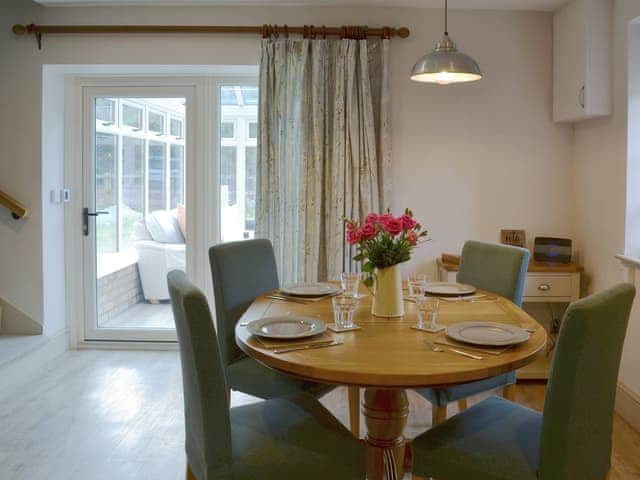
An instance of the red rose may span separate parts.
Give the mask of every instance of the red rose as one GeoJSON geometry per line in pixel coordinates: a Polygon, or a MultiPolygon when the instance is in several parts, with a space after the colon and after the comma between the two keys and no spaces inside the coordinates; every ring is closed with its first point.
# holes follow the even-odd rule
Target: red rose
{"type": "Polygon", "coordinates": [[[387,232],[394,236],[402,232],[403,228],[403,223],[401,219],[399,218],[392,218],[386,222],[385,229],[387,232]]]}
{"type": "Polygon", "coordinates": [[[365,223],[365,224],[360,230],[361,239],[364,240],[370,240],[376,237],[377,233],[377,229],[374,223],[365,223]]]}
{"type": "Polygon", "coordinates": [[[403,229],[406,231],[413,229],[417,224],[417,223],[410,214],[403,214],[400,218],[403,224],[403,229]]]}
{"type": "Polygon", "coordinates": [[[416,232],[414,231],[410,231],[407,235],[407,239],[410,244],[412,245],[416,245],[418,240],[418,236],[416,232]]]}
{"type": "Polygon", "coordinates": [[[375,213],[369,213],[365,218],[364,224],[373,224],[377,223],[379,219],[379,215],[375,213]]]}
{"type": "Polygon", "coordinates": [[[348,228],[347,231],[347,239],[348,243],[352,245],[360,242],[362,238],[361,231],[360,229],[352,228],[348,228]]]}

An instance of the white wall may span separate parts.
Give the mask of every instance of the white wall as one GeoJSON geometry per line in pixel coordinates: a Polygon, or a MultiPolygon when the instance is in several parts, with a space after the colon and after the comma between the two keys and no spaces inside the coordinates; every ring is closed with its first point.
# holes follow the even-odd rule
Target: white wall
{"type": "Polygon", "coordinates": [[[74,24],[93,23],[208,24],[251,24],[275,23],[329,25],[356,24],[407,26],[412,30],[410,39],[392,41],[393,141],[393,176],[395,185],[394,208],[409,206],[430,230],[433,241],[419,252],[411,267],[433,269],[433,260],[443,251],[458,251],[467,238],[498,240],[500,227],[525,228],[529,237],[542,234],[569,236],[573,234],[573,193],[571,189],[573,134],[571,127],[551,123],[551,14],[455,10],[450,13],[450,32],[461,48],[477,59],[487,77],[475,84],[444,87],[416,84],[407,80],[412,63],[431,48],[441,34],[442,11],[401,8],[232,8],[210,7],[181,8],[37,9],[3,12],[0,27],[0,65],[2,76],[0,137],[8,155],[0,157],[0,184],[33,208],[33,216],[20,227],[10,221],[0,221],[0,294],[41,321],[44,314],[42,279],[41,230],[41,154],[40,127],[42,65],[67,63],[234,64],[258,64],[260,39],[255,36],[138,35],[122,36],[44,36],[42,52],[36,49],[34,38],[15,37],[9,33],[10,23],[74,24]]]}
{"type": "MultiPolygon", "coordinates": [[[[636,0],[614,0],[613,73],[614,111],[612,116],[603,119],[577,124],[575,130],[575,150],[576,236],[582,252],[586,273],[590,280],[589,291],[597,291],[623,280],[622,269],[614,255],[625,251],[636,256],[640,253],[639,246],[625,243],[625,230],[627,194],[627,141],[629,30],[631,21],[640,16],[640,3],[636,0]]],[[[638,359],[640,348],[640,313],[636,309],[631,319],[624,350],[620,380],[640,396],[640,363],[638,359]]],[[[637,178],[637,170],[640,166],[629,169],[630,179],[637,178]]],[[[633,228],[629,228],[629,240],[635,236],[633,228]]],[[[640,162],[640,158],[634,157],[633,162],[640,162]]]]}

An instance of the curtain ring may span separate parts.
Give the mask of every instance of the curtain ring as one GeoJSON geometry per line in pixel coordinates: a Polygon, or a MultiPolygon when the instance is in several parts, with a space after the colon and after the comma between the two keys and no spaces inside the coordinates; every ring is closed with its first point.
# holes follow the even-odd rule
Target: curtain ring
{"type": "Polygon", "coordinates": [[[284,26],[284,37],[287,38],[289,37],[288,25],[286,23],[284,26]]]}
{"type": "Polygon", "coordinates": [[[325,25],[322,25],[322,38],[325,39],[327,38],[327,29],[325,25]]]}
{"type": "Polygon", "coordinates": [[[270,34],[269,33],[269,26],[268,24],[264,24],[262,27],[262,38],[264,39],[269,38],[270,34]]]}
{"type": "Polygon", "coordinates": [[[277,40],[279,37],[279,27],[276,23],[276,25],[273,25],[273,35],[277,40]]]}
{"type": "Polygon", "coordinates": [[[309,31],[309,27],[308,25],[304,25],[303,28],[303,38],[305,39],[309,38],[310,34],[309,31]]]}

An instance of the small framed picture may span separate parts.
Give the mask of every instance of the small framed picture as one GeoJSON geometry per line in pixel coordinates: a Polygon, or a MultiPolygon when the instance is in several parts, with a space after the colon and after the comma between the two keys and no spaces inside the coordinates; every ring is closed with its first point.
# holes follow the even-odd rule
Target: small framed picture
{"type": "Polygon", "coordinates": [[[526,238],[525,234],[525,230],[506,229],[502,229],[500,233],[500,243],[504,244],[521,247],[525,247],[526,238]]]}

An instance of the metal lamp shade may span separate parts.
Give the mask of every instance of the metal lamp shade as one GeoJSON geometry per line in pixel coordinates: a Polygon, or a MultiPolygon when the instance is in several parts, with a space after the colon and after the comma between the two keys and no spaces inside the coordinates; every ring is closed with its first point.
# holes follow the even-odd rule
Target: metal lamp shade
{"type": "Polygon", "coordinates": [[[455,43],[446,34],[442,41],[437,43],[434,51],[424,56],[417,61],[413,67],[410,77],[412,81],[427,83],[447,84],[476,81],[482,79],[482,74],[478,65],[473,58],[457,50],[455,43]]]}

